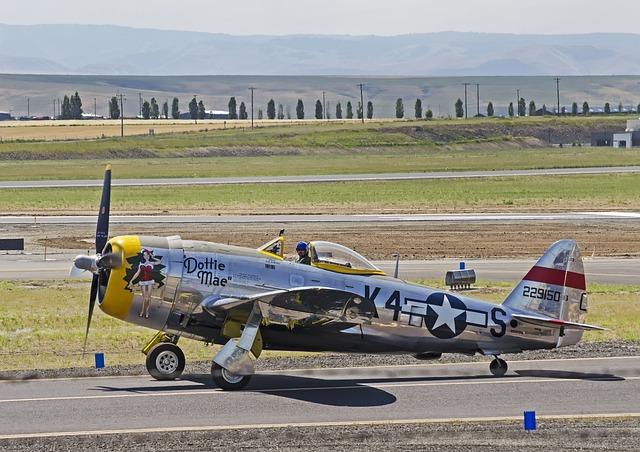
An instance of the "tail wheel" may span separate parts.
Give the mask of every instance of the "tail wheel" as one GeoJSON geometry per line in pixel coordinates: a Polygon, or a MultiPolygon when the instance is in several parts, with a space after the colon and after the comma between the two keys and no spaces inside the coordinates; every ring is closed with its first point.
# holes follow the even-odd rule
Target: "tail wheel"
{"type": "Polygon", "coordinates": [[[499,358],[496,358],[490,362],[490,372],[495,376],[501,377],[502,376],[507,372],[508,367],[507,363],[503,360],[499,358]]]}
{"type": "Polygon", "coordinates": [[[214,383],[221,389],[231,391],[243,389],[249,382],[251,378],[251,375],[240,375],[234,374],[214,362],[212,365],[211,372],[214,383]]]}
{"type": "Polygon", "coordinates": [[[152,348],[148,353],[146,359],[146,366],[149,373],[152,377],[158,380],[173,380],[181,376],[186,362],[185,357],[181,349],[173,343],[159,343],[152,348]]]}

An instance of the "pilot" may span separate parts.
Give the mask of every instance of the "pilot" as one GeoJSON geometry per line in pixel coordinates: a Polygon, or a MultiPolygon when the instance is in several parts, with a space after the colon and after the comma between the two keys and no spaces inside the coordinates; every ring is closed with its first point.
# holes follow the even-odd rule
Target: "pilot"
{"type": "Polygon", "coordinates": [[[298,258],[297,263],[308,265],[310,265],[311,262],[308,250],[308,245],[305,241],[301,241],[297,243],[296,247],[296,251],[298,254],[298,258]]]}

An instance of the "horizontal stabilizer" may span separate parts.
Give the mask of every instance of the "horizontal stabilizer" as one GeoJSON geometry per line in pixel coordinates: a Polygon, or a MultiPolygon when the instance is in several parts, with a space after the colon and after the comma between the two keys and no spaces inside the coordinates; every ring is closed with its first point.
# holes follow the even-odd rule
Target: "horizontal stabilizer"
{"type": "Polygon", "coordinates": [[[513,314],[512,317],[517,320],[527,323],[543,327],[556,328],[561,328],[579,330],[588,330],[607,331],[607,329],[602,327],[586,324],[573,322],[550,318],[517,314],[513,314]]]}

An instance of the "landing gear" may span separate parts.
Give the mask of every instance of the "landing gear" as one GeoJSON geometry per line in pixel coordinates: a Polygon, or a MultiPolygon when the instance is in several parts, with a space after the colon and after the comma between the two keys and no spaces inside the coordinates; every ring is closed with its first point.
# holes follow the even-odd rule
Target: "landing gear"
{"type": "Polygon", "coordinates": [[[500,377],[504,375],[507,371],[508,367],[507,363],[503,360],[497,357],[495,357],[491,362],[489,368],[491,373],[495,376],[500,377]]]}
{"type": "Polygon", "coordinates": [[[146,359],[146,366],[149,373],[152,377],[158,380],[173,380],[181,376],[185,366],[185,357],[181,349],[176,345],[169,342],[159,343],[152,347],[147,354],[146,359]]]}
{"type": "Polygon", "coordinates": [[[243,389],[249,382],[251,378],[251,375],[240,375],[234,374],[214,362],[212,365],[211,372],[214,383],[221,389],[230,391],[243,389]]]}

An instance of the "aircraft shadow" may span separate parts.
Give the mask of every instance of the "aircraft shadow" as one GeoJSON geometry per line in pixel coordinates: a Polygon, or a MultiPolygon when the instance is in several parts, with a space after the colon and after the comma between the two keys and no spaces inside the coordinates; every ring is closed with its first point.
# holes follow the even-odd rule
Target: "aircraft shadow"
{"type": "MultiPolygon", "coordinates": [[[[383,389],[367,386],[373,384],[427,383],[431,382],[484,380],[496,378],[488,375],[446,376],[393,377],[330,379],[273,374],[257,374],[252,379],[250,384],[242,391],[268,394],[291,399],[332,406],[357,407],[371,407],[388,405],[396,402],[396,397],[383,389]]],[[[94,391],[141,393],[193,391],[216,388],[209,374],[186,374],[182,376],[181,381],[188,381],[195,384],[156,385],[152,379],[149,385],[128,387],[95,386],[94,391]]],[[[515,380],[519,376],[510,376],[515,380]]]]}
{"type": "Polygon", "coordinates": [[[515,373],[523,377],[549,378],[560,379],[576,379],[592,381],[624,381],[625,378],[611,374],[601,373],[591,373],[551,370],[541,370],[516,370],[515,373]]]}

